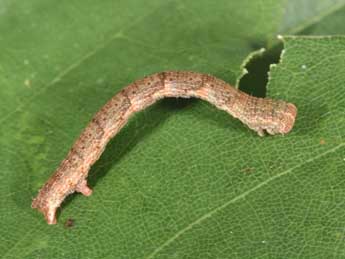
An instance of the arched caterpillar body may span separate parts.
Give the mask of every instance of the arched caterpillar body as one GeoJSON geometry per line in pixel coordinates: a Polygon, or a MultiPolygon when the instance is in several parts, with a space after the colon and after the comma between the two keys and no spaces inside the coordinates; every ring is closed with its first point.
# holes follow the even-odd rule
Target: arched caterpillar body
{"type": "Polygon", "coordinates": [[[225,82],[210,75],[185,71],[171,71],[157,73],[136,81],[119,92],[98,111],[76,141],[66,157],[51,177],[40,190],[37,196],[32,203],[32,207],[41,211],[49,224],[56,224],[56,211],[66,196],[76,191],[88,196],[93,192],[87,185],[86,179],[90,168],[101,155],[110,139],[115,136],[126,123],[132,114],[139,111],[165,97],[179,97],[186,98],[195,97],[209,102],[218,108],[227,112],[240,120],[250,128],[256,131],[262,137],[265,131],[272,135],[277,133],[284,134],[289,132],[293,127],[297,111],[294,105],[280,100],[264,99],[251,96],[234,88],[225,82]]]}

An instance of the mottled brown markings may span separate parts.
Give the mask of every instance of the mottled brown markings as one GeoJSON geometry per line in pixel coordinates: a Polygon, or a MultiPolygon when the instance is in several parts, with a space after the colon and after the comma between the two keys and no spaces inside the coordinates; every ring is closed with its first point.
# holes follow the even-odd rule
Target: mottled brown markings
{"type": "Polygon", "coordinates": [[[125,90],[125,92],[131,102],[131,108],[133,112],[136,112],[144,109],[148,106],[155,102],[158,99],[162,97],[154,95],[164,88],[164,84],[162,84],[161,75],[159,74],[154,74],[154,75],[140,79],[129,85],[125,90]]]}
{"type": "Polygon", "coordinates": [[[120,121],[122,120],[123,116],[129,108],[131,104],[127,96],[125,95],[124,91],[122,91],[116,95],[108,101],[94,117],[97,122],[101,128],[105,131],[109,130],[120,121]]]}
{"type": "Polygon", "coordinates": [[[222,81],[217,82],[215,81],[213,91],[214,89],[215,99],[220,101],[216,102],[218,103],[218,108],[233,112],[233,116],[237,118],[237,116],[238,118],[236,105],[239,103],[241,104],[241,100],[242,96],[239,92],[235,91],[230,91],[227,89],[227,85],[222,81]]]}
{"type": "Polygon", "coordinates": [[[184,71],[168,71],[154,74],[138,80],[126,87],[107,102],[94,117],[75,142],[69,153],[54,173],[41,189],[32,203],[32,207],[41,211],[49,224],[56,224],[56,211],[66,196],[76,191],[88,196],[93,192],[87,185],[86,177],[91,166],[100,156],[111,138],[116,135],[125,124],[133,113],[137,112],[165,97],[181,97],[185,98],[196,97],[207,101],[237,118],[263,137],[265,130],[270,134],[285,134],[291,130],[295,120],[297,110],[294,105],[281,101],[252,97],[232,87],[222,80],[209,75],[184,71]]]}
{"type": "Polygon", "coordinates": [[[101,140],[104,133],[104,131],[97,119],[96,121],[98,122],[92,121],[89,124],[82,133],[79,138],[75,143],[73,147],[73,150],[79,154],[84,160],[88,153],[92,152],[93,146],[98,144],[101,140]]]}
{"type": "Polygon", "coordinates": [[[257,114],[258,106],[257,107],[258,99],[259,98],[253,98],[252,104],[254,108],[253,109],[253,113],[256,114],[257,114]]]}

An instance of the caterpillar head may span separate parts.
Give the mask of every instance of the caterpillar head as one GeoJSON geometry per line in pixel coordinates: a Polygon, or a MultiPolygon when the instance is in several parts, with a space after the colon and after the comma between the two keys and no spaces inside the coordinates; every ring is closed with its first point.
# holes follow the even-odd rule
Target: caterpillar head
{"type": "Polygon", "coordinates": [[[269,126],[265,129],[270,135],[279,134],[286,134],[291,131],[294,125],[295,119],[297,114],[297,110],[296,106],[290,103],[285,103],[285,105],[281,106],[275,111],[274,122],[273,122],[271,127],[269,126]]]}
{"type": "Polygon", "coordinates": [[[294,125],[295,120],[297,113],[297,109],[295,105],[291,103],[287,103],[282,101],[274,101],[270,99],[267,99],[267,105],[262,109],[260,109],[256,115],[253,123],[249,123],[249,127],[256,131],[260,136],[264,136],[265,130],[269,135],[282,134],[286,134],[291,131],[294,125]]]}
{"type": "Polygon", "coordinates": [[[266,128],[267,132],[272,135],[277,134],[286,134],[291,131],[294,125],[295,119],[297,114],[297,110],[296,106],[290,103],[286,103],[285,107],[281,109],[276,111],[275,122],[273,126],[274,127],[270,127],[266,128]]]}

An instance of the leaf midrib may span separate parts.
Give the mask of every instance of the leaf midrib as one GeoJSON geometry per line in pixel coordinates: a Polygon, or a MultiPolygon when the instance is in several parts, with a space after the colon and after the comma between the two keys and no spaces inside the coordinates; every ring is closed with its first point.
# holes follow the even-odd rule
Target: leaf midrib
{"type": "Polygon", "coordinates": [[[319,14],[312,17],[307,21],[302,23],[302,24],[291,28],[287,30],[288,31],[284,34],[297,34],[305,29],[310,26],[320,21],[324,18],[341,9],[344,7],[345,7],[345,3],[339,3],[329,8],[324,11],[319,13],[319,14]]]}
{"type": "Polygon", "coordinates": [[[296,169],[300,168],[300,167],[312,162],[328,154],[336,151],[341,147],[345,146],[345,142],[344,142],[316,156],[310,158],[301,163],[298,164],[282,172],[270,177],[264,181],[238,195],[232,199],[217,207],[208,212],[189,224],[163,243],[144,259],[151,259],[160,252],[180,237],[185,233],[190,230],[195,226],[201,223],[215,214],[221,211],[231,204],[232,204],[244,198],[253,192],[261,188],[262,187],[267,185],[276,179],[277,179],[292,172],[296,169]]]}

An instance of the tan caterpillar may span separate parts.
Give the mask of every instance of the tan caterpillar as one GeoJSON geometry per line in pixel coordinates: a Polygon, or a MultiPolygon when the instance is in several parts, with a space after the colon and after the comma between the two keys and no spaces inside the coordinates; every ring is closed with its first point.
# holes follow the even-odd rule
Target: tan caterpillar
{"type": "Polygon", "coordinates": [[[48,224],[56,224],[56,211],[66,196],[76,191],[88,196],[92,194],[92,190],[87,185],[86,179],[90,168],[99,158],[111,138],[115,136],[126,123],[132,114],[139,111],[165,97],[179,97],[186,98],[195,97],[209,102],[218,108],[227,112],[240,120],[250,128],[256,131],[262,137],[265,131],[272,135],[277,133],[284,134],[289,132],[293,127],[297,111],[295,105],[280,100],[264,99],[251,96],[234,88],[225,82],[210,75],[185,71],[169,71],[157,73],[136,81],[119,92],[98,111],[76,141],[65,158],[55,172],[40,190],[37,196],[32,203],[32,208],[36,208],[43,213],[48,224]]]}

